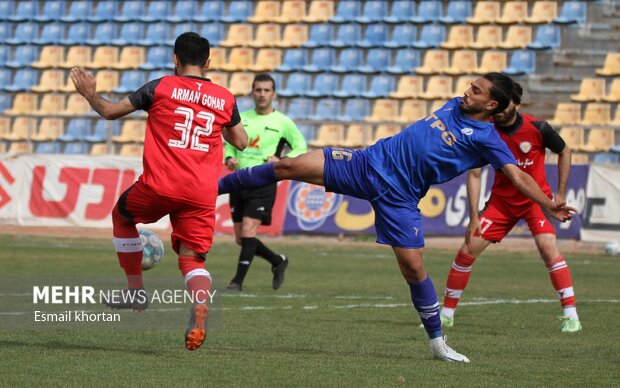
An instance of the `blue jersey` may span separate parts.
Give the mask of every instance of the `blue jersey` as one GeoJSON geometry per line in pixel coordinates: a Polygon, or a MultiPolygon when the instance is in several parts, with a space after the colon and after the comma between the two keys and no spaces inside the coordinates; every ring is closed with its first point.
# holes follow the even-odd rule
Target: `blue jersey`
{"type": "Polygon", "coordinates": [[[447,181],[470,169],[490,164],[497,170],[507,164],[517,164],[513,154],[499,136],[492,123],[472,120],[464,116],[460,108],[461,97],[457,97],[449,101],[437,111],[411,125],[395,136],[381,140],[366,150],[369,163],[382,179],[394,190],[404,197],[412,197],[419,201],[426,193],[430,185],[437,184],[447,181]]]}

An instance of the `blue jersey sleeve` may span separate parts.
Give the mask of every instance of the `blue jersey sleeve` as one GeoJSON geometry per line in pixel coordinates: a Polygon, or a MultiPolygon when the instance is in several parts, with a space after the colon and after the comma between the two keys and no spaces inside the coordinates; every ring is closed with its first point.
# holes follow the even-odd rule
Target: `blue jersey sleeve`
{"type": "Polygon", "coordinates": [[[482,157],[495,169],[498,170],[507,164],[517,164],[516,160],[513,154],[495,130],[489,131],[488,135],[481,138],[480,144],[482,157]]]}

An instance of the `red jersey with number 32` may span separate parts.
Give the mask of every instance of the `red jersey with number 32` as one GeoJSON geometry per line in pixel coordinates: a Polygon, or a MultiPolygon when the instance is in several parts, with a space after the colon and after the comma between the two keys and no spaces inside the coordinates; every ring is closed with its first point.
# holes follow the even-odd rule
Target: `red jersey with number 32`
{"type": "Polygon", "coordinates": [[[146,84],[128,98],[134,107],[148,112],[148,117],[144,144],[143,165],[144,170],[139,180],[163,196],[184,200],[193,204],[215,206],[218,188],[218,180],[223,158],[222,127],[233,127],[240,122],[239,115],[234,97],[228,90],[204,78],[188,76],[166,76],[146,84]]]}

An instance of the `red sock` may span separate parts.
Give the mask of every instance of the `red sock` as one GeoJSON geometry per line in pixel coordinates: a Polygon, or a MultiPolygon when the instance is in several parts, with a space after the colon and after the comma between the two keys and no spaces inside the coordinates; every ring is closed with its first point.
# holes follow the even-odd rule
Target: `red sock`
{"type": "Polygon", "coordinates": [[[546,264],[552,284],[557,293],[563,307],[570,307],[576,305],[571,274],[569,269],[565,261],[562,256],[559,256],[550,263],[546,264]]]}
{"type": "Polygon", "coordinates": [[[443,304],[444,307],[455,309],[463,291],[466,287],[469,281],[471,273],[471,268],[476,258],[459,251],[454,260],[447,279],[446,289],[443,304]]]}
{"type": "Polygon", "coordinates": [[[178,262],[180,271],[184,277],[186,288],[191,294],[195,303],[202,303],[206,304],[209,300],[209,291],[211,287],[211,276],[204,266],[204,260],[198,257],[192,256],[179,256],[178,262]]]}
{"type": "Polygon", "coordinates": [[[140,237],[136,227],[130,220],[120,214],[116,206],[112,213],[114,239],[113,240],[120,266],[123,268],[127,277],[129,288],[143,288],[142,270],[141,266],[142,264],[143,250],[140,237]]]}

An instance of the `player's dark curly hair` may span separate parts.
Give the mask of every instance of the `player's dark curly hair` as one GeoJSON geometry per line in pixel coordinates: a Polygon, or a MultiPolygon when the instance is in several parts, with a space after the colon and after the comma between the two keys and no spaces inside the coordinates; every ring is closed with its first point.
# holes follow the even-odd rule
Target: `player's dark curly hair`
{"type": "MultiPolygon", "coordinates": [[[[481,76],[491,82],[493,86],[491,88],[490,92],[492,99],[496,101],[499,105],[489,114],[494,115],[504,111],[508,106],[510,102],[515,96],[515,82],[508,76],[504,74],[496,72],[490,72],[481,76]]],[[[522,87],[518,86],[522,94],[522,87]]],[[[520,102],[520,95],[519,100],[520,102]]]]}
{"type": "Polygon", "coordinates": [[[187,32],[178,36],[175,41],[174,49],[174,53],[177,57],[181,65],[190,65],[204,67],[210,55],[210,45],[207,39],[194,32],[187,32]]]}
{"type": "Polygon", "coordinates": [[[513,80],[513,92],[511,98],[514,104],[521,104],[521,101],[523,93],[523,89],[519,83],[513,80]]]}
{"type": "Polygon", "coordinates": [[[262,82],[269,81],[271,82],[273,87],[273,91],[276,91],[276,83],[274,78],[270,75],[265,73],[261,73],[256,75],[252,83],[252,89],[254,89],[256,81],[257,82],[262,82]]]}

